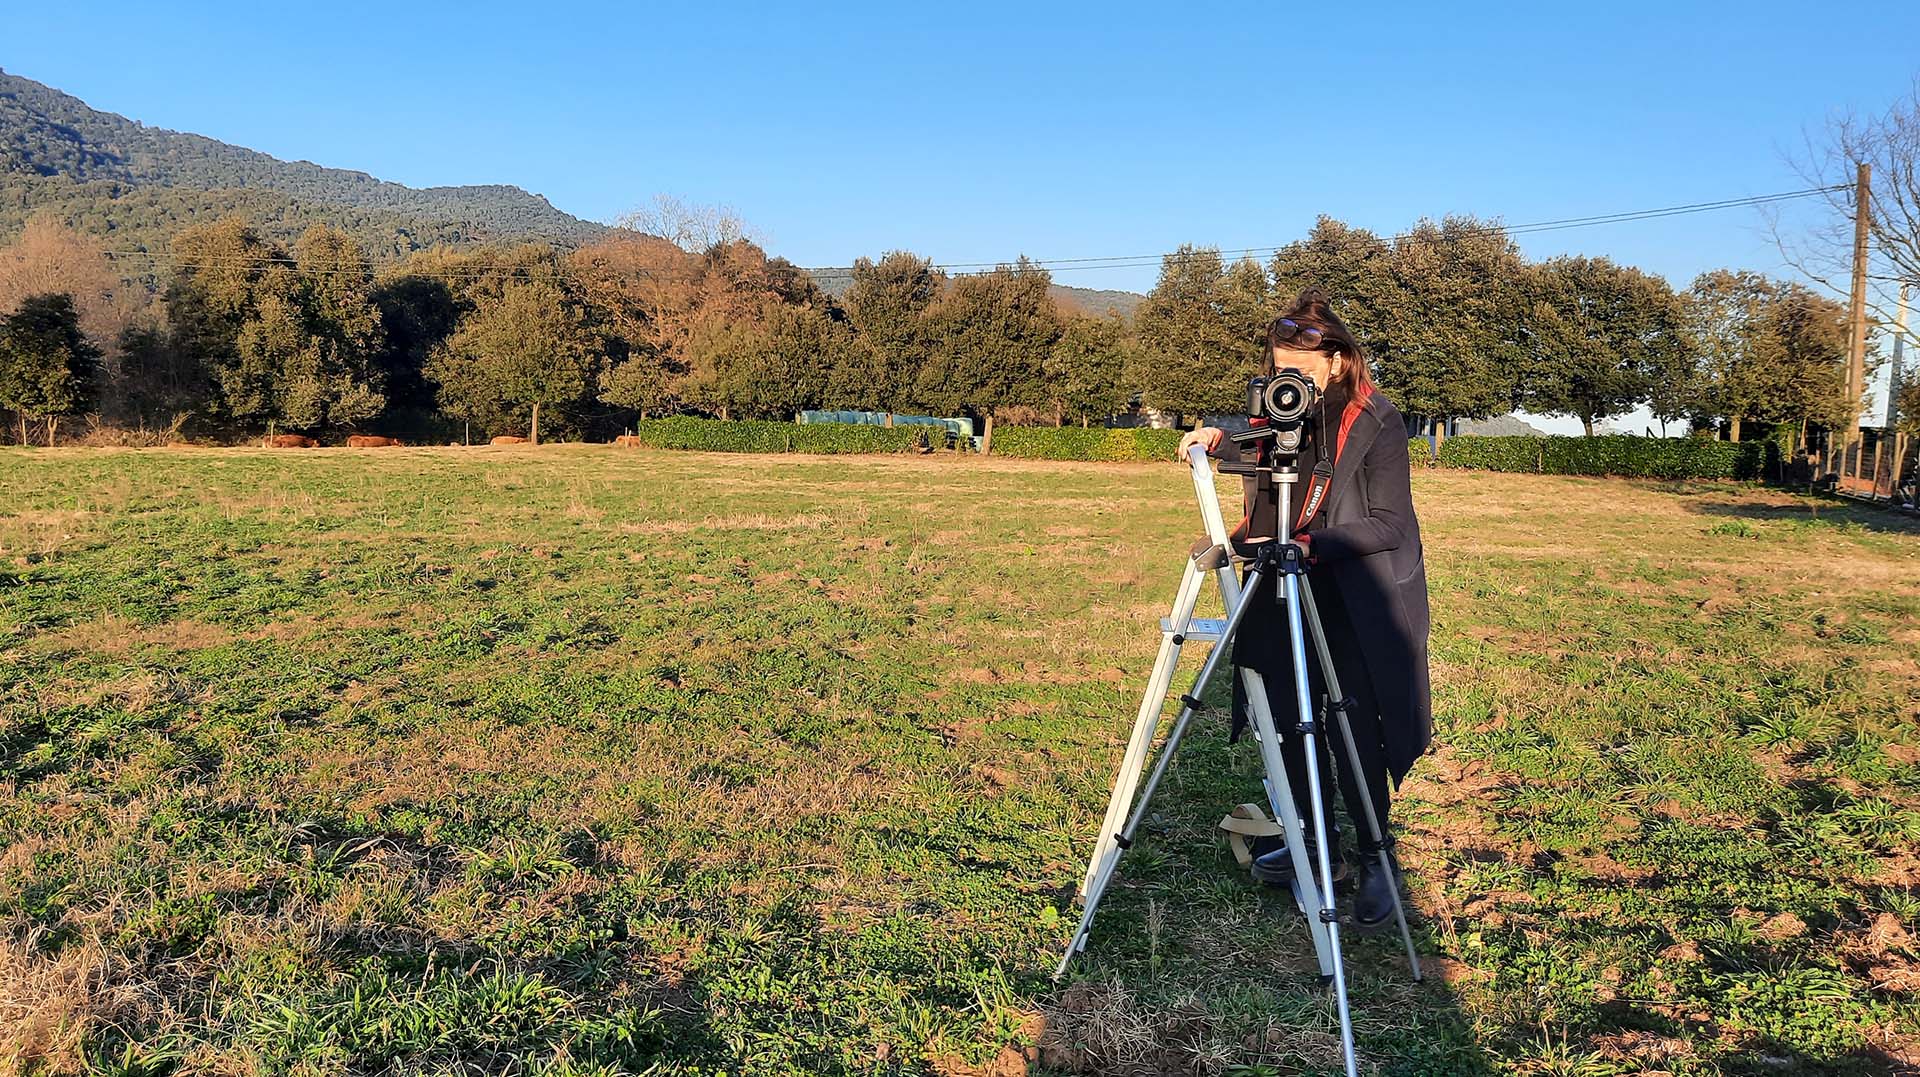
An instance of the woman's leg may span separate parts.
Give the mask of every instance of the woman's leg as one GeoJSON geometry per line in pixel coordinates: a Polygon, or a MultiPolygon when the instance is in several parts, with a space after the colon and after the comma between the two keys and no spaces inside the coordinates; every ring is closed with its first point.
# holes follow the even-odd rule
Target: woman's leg
{"type": "Polygon", "coordinates": [[[1344,801],[1363,854],[1370,855],[1376,846],[1365,813],[1369,798],[1385,842],[1391,847],[1391,786],[1385,757],[1380,716],[1369,688],[1358,686],[1349,690],[1344,680],[1342,686],[1354,703],[1347,715],[1360,761],[1360,772],[1355,774],[1344,736],[1336,726],[1328,730],[1328,739],[1339,759],[1340,782],[1344,801]],[[1366,788],[1361,788],[1361,777],[1366,788]]]}
{"type": "Polygon", "coordinates": [[[1314,578],[1316,604],[1343,695],[1353,703],[1346,709],[1346,723],[1351,730],[1360,765],[1357,775],[1337,714],[1327,713],[1326,740],[1337,762],[1342,797],[1363,855],[1372,855],[1376,840],[1367,822],[1366,809],[1369,798],[1385,839],[1391,844],[1390,817],[1391,787],[1388,778],[1380,712],[1359,640],[1354,632],[1336,582],[1329,577],[1314,578]]]}
{"type": "Polygon", "coordinates": [[[1356,669],[1351,674],[1341,669],[1342,689],[1354,703],[1347,713],[1356,751],[1350,754],[1338,728],[1329,733],[1337,739],[1343,797],[1358,837],[1358,878],[1355,886],[1353,910],[1357,926],[1368,929],[1383,925],[1391,917],[1398,880],[1397,858],[1393,856],[1390,808],[1391,787],[1386,763],[1379,710],[1364,669],[1356,669]],[[1377,839],[1365,816],[1369,799],[1381,830],[1377,839]],[[1379,854],[1384,843],[1392,870],[1382,870],[1379,854]],[[1359,755],[1358,773],[1352,763],[1351,754],[1359,755]]]}

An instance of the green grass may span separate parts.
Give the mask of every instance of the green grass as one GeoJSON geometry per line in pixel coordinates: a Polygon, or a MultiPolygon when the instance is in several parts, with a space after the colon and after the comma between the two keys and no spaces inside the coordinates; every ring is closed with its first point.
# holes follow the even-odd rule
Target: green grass
{"type": "MultiPolygon", "coordinates": [[[[1337,1030],[1297,912],[1237,871],[1214,822],[1258,787],[1251,745],[1226,746],[1219,714],[1196,727],[1068,985],[1047,979],[1077,915],[1071,902],[1195,520],[1181,468],[905,458],[765,459],[578,446],[530,450],[0,451],[0,917],[0,1072],[742,1074],[1094,1072],[1327,1073],[1338,1067],[1337,1030]]],[[[1417,471],[1414,482],[1429,545],[1438,744],[1396,801],[1428,984],[1410,984],[1392,935],[1355,939],[1348,951],[1362,1054],[1387,1074],[1863,1074],[1899,1072],[1920,1033],[1920,731],[1920,535],[1886,516],[1739,486],[1417,471]]]]}

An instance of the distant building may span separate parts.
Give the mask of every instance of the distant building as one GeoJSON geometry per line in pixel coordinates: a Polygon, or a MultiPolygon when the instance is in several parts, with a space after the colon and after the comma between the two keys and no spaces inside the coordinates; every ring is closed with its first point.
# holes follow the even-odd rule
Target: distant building
{"type": "Polygon", "coordinates": [[[1535,427],[1514,415],[1506,415],[1483,420],[1455,420],[1449,423],[1448,435],[1465,434],[1492,436],[1547,436],[1545,432],[1535,427]]]}

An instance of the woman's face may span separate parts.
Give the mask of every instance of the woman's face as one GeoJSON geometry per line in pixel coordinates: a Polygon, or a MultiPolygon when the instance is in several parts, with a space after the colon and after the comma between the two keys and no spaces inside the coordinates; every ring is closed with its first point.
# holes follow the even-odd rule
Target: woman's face
{"type": "Polygon", "coordinates": [[[1272,350],[1273,365],[1276,370],[1295,369],[1306,375],[1314,384],[1316,388],[1324,392],[1334,371],[1339,358],[1323,352],[1291,349],[1275,346],[1272,350]]]}

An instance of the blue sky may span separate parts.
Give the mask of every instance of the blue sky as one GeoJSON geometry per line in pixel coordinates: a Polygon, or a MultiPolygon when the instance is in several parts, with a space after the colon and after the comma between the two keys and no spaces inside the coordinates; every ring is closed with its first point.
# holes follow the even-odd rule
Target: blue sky
{"type": "MultiPolygon", "coordinates": [[[[1562,6],[1296,5],[728,5],[37,5],[8,13],[0,66],[145,122],[415,185],[499,182],[520,185],[583,217],[607,221],[662,192],[737,209],[774,251],[804,265],[835,265],[900,247],[947,262],[1149,254],[1190,242],[1237,248],[1288,243],[1323,213],[1391,234],[1421,216],[1463,211],[1518,223],[1780,192],[1806,186],[1785,158],[1839,110],[1883,111],[1920,76],[1920,3],[1877,4],[1859,40],[1818,29],[1805,3],[1667,4],[1562,6]]],[[[1756,210],[1735,210],[1523,237],[1527,254],[1600,253],[1665,275],[1678,286],[1714,266],[1784,269],[1756,210]]],[[[1146,290],[1153,269],[1058,272],[1060,283],[1146,290]]]]}

